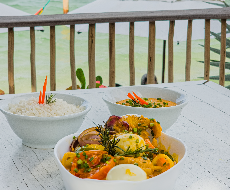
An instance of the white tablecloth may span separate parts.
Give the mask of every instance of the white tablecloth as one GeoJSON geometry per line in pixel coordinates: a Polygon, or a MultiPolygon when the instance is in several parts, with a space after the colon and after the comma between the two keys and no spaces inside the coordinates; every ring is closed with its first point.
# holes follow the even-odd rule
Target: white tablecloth
{"type": "MultiPolygon", "coordinates": [[[[176,183],[175,190],[226,190],[230,188],[230,91],[227,89],[212,82],[202,81],[193,82],[173,83],[157,85],[183,92],[189,96],[189,103],[183,110],[177,121],[166,133],[182,140],[187,145],[188,151],[188,155],[186,159],[185,166],[179,178],[176,183]]],[[[9,190],[38,190],[43,189],[60,190],[65,189],[58,169],[54,159],[53,149],[33,149],[22,145],[21,139],[16,136],[11,129],[7,121],[2,113],[0,113],[0,189],[9,190]]],[[[57,91],[60,93],[66,93],[76,95],[87,99],[92,105],[92,109],[88,114],[80,130],[81,131],[86,128],[96,126],[92,123],[101,124],[107,120],[110,115],[108,108],[101,98],[108,89],[103,89],[76,90],[72,91],[57,91]]],[[[0,99],[6,99],[15,95],[3,95],[0,99]]]]}

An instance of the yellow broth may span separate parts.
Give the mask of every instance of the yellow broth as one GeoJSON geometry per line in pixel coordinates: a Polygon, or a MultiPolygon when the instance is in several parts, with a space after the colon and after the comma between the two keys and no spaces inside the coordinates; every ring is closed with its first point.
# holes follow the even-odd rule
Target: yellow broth
{"type": "MultiPolygon", "coordinates": [[[[116,104],[124,105],[126,106],[139,107],[154,108],[167,107],[176,106],[177,104],[171,101],[166,100],[159,98],[141,98],[143,99],[149,104],[148,106],[142,105],[138,103],[133,103],[135,102],[130,99],[127,99],[116,102],[116,104]]],[[[134,100],[138,101],[137,99],[134,100]]]]}

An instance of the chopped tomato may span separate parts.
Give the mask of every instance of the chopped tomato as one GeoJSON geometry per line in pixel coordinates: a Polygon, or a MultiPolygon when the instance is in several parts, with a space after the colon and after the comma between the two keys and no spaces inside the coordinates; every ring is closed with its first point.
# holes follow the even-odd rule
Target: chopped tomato
{"type": "Polygon", "coordinates": [[[76,156],[73,160],[71,169],[70,173],[80,178],[86,178],[102,180],[106,178],[107,174],[111,168],[115,166],[114,157],[109,155],[108,156],[108,152],[99,150],[92,150],[88,151],[85,151],[78,154],[76,154],[76,156]]]}

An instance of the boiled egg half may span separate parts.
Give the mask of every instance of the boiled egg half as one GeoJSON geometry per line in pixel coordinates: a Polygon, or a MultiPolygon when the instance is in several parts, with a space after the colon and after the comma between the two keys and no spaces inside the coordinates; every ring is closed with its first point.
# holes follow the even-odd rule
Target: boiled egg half
{"type": "Polygon", "coordinates": [[[128,149],[134,151],[141,147],[143,148],[141,149],[145,149],[145,142],[143,138],[136,134],[132,134],[128,133],[129,134],[122,134],[117,137],[118,140],[119,138],[119,141],[117,145],[117,146],[121,148],[122,149],[116,149],[117,152],[123,153],[122,148],[125,152],[128,149]]]}
{"type": "Polygon", "coordinates": [[[109,171],[107,175],[106,180],[118,180],[135,181],[140,181],[145,180],[147,179],[147,175],[145,171],[138,166],[131,164],[121,164],[114,167],[109,171]]]}

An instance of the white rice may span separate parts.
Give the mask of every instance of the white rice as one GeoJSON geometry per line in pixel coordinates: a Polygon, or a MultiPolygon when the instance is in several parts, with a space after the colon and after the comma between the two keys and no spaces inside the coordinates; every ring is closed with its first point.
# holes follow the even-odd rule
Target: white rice
{"type": "Polygon", "coordinates": [[[38,102],[38,98],[32,97],[30,99],[26,100],[20,100],[20,102],[16,104],[9,104],[9,109],[8,111],[14,114],[29,116],[46,117],[61,116],[68,115],[81,112],[85,109],[83,106],[78,106],[71,104],[69,104],[61,99],[54,98],[56,99],[56,102],[48,104],[39,104],[38,102]]]}

